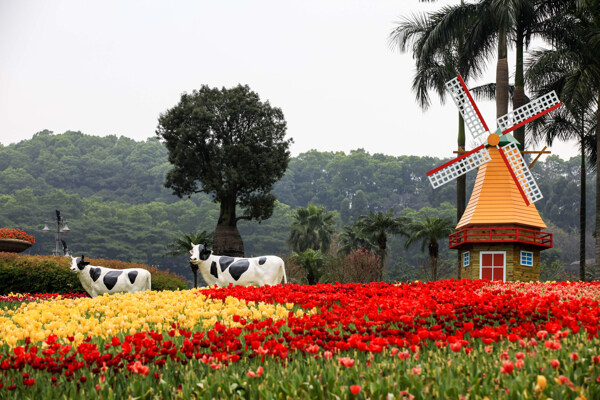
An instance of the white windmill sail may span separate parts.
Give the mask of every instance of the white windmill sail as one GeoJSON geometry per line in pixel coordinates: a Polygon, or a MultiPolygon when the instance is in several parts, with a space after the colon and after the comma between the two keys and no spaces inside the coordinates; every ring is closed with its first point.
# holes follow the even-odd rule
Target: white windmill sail
{"type": "Polygon", "coordinates": [[[488,132],[489,130],[481,114],[463,80],[460,75],[455,78],[447,82],[446,86],[463,118],[468,129],[474,139],[481,143],[480,137],[488,132]]]}

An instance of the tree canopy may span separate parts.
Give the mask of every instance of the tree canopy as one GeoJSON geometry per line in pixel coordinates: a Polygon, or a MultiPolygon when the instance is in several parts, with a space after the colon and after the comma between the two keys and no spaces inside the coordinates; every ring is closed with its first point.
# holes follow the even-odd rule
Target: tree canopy
{"type": "Polygon", "coordinates": [[[282,111],[266,102],[262,102],[257,93],[251,91],[249,87],[240,85],[233,88],[211,88],[204,85],[198,90],[183,94],[178,104],[160,115],[156,133],[163,141],[168,151],[168,158],[173,167],[167,173],[165,186],[172,189],[174,194],[180,197],[201,192],[210,195],[213,201],[220,204],[220,214],[214,238],[214,251],[219,254],[232,255],[244,255],[243,244],[237,228],[237,223],[240,219],[261,221],[270,217],[273,213],[275,198],[271,188],[285,173],[290,158],[289,147],[292,139],[285,139],[286,125],[282,111]],[[237,208],[242,210],[242,215],[237,215],[237,208]]]}

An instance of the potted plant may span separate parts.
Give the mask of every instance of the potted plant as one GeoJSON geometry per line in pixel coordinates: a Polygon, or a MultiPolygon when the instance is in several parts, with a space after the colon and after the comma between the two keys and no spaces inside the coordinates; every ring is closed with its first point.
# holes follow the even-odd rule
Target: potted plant
{"type": "Polygon", "coordinates": [[[26,233],[19,229],[9,228],[0,228],[0,252],[9,252],[18,253],[24,251],[30,247],[35,243],[35,237],[26,233]]]}

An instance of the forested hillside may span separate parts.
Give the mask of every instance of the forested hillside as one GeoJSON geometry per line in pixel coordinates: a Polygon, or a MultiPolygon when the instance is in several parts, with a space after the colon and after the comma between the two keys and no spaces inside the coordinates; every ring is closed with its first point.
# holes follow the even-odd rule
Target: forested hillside
{"type": "MultiPolygon", "coordinates": [[[[189,275],[185,257],[165,259],[166,246],[176,234],[214,229],[219,209],[205,194],[179,199],[163,186],[164,176],[169,167],[166,150],[158,140],[153,138],[140,142],[117,136],[98,137],[76,132],[57,134],[43,130],[28,140],[6,146],[0,145],[0,226],[20,228],[36,236],[38,242],[28,251],[33,254],[49,254],[54,247],[54,235],[41,233],[44,222],[54,220],[54,209],[59,209],[68,221],[71,232],[64,237],[72,251],[93,257],[141,262],[189,275]]],[[[286,241],[291,223],[291,210],[312,202],[337,212],[340,228],[368,211],[386,211],[392,207],[400,214],[427,213],[454,218],[455,185],[449,184],[437,190],[432,190],[425,173],[445,160],[431,157],[373,155],[359,149],[350,153],[309,151],[291,159],[286,175],[276,184],[274,192],[279,201],[273,216],[262,223],[241,221],[239,227],[245,243],[246,255],[284,254],[289,251],[286,241]]],[[[560,259],[564,263],[576,260],[578,248],[576,231],[579,217],[579,159],[564,160],[551,155],[546,161],[537,163],[533,171],[545,197],[536,205],[555,236],[556,249],[544,252],[546,259],[560,259]]],[[[406,252],[403,237],[391,238],[387,278],[418,279],[418,267],[425,258],[417,245],[406,252]]],[[[588,220],[592,220],[594,192],[593,176],[588,176],[588,220]]],[[[455,252],[446,252],[442,255],[452,261],[455,252]]],[[[475,174],[471,173],[467,184],[471,187],[475,174]]],[[[592,253],[591,232],[588,249],[592,253]]]]}

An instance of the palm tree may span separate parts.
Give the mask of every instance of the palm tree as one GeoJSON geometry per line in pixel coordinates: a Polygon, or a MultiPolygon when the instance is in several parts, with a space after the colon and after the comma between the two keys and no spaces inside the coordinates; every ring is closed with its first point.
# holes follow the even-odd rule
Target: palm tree
{"type": "MultiPolygon", "coordinates": [[[[209,234],[205,231],[199,231],[196,233],[187,233],[189,234],[180,233],[175,237],[173,238],[172,242],[166,245],[167,249],[170,249],[163,255],[166,256],[176,257],[178,256],[187,255],[192,248],[192,244],[204,244],[212,247],[213,238],[213,234],[209,234]]],[[[198,266],[190,262],[189,264],[194,276],[194,287],[197,288],[197,276],[198,266]]]]}
{"type": "Polygon", "coordinates": [[[370,210],[368,215],[360,216],[356,224],[364,236],[370,239],[374,243],[376,243],[379,249],[379,255],[381,263],[378,273],[378,279],[381,280],[383,275],[387,245],[387,236],[391,234],[405,234],[405,227],[407,224],[407,219],[403,217],[395,217],[393,208],[386,213],[379,211],[375,213],[370,210]]]}
{"type": "Polygon", "coordinates": [[[313,285],[318,283],[323,273],[323,265],[325,261],[325,257],[320,250],[316,250],[310,249],[306,249],[305,251],[298,253],[293,252],[292,257],[294,257],[296,262],[302,266],[306,272],[307,281],[309,285],[313,285]]]}
{"type": "Polygon", "coordinates": [[[331,244],[332,236],[335,231],[335,212],[327,212],[323,206],[317,206],[310,202],[307,208],[300,207],[296,209],[292,216],[293,220],[288,243],[295,252],[300,253],[308,249],[319,250],[324,253],[328,251],[331,244]]]}
{"type": "Polygon", "coordinates": [[[593,139],[596,127],[596,115],[597,111],[593,105],[586,107],[580,107],[574,109],[566,104],[561,109],[557,110],[545,120],[541,121],[534,127],[534,137],[543,138],[550,147],[555,139],[566,141],[574,138],[578,139],[581,154],[580,181],[580,263],[580,281],[586,280],[586,247],[585,243],[586,229],[586,159],[595,157],[595,149],[590,148],[591,143],[590,138],[593,139]]]}
{"type": "Polygon", "coordinates": [[[367,237],[365,237],[358,224],[344,226],[343,231],[340,236],[339,240],[339,244],[338,253],[343,254],[349,254],[352,250],[364,249],[370,251],[377,247],[375,244],[371,243],[367,237]]]}
{"type": "MultiPolygon", "coordinates": [[[[514,108],[518,108],[525,103],[523,72],[523,51],[529,44],[534,34],[544,37],[548,18],[564,9],[564,2],[556,0],[513,0],[509,1],[481,0],[476,3],[463,3],[453,6],[446,6],[436,13],[440,22],[423,44],[423,51],[429,54],[450,46],[458,39],[467,37],[461,48],[467,58],[488,59],[493,56],[493,50],[496,49],[497,58],[496,75],[496,105],[497,117],[507,114],[509,93],[507,51],[509,43],[514,43],[516,48],[515,89],[514,108]]],[[[516,131],[514,137],[525,147],[524,131],[516,131]]]]}
{"type": "MultiPolygon", "coordinates": [[[[579,100],[581,104],[585,104],[585,99],[592,101],[596,104],[596,170],[596,203],[595,210],[596,214],[595,227],[595,259],[594,274],[596,280],[600,280],[600,4],[594,0],[580,0],[576,2],[577,8],[573,15],[575,18],[575,37],[581,39],[587,46],[581,47],[579,53],[581,63],[580,67],[593,75],[589,76],[581,77],[581,80],[587,80],[590,89],[584,99],[579,100]]],[[[569,90],[574,87],[578,87],[576,83],[571,83],[566,86],[569,90]]]]}
{"type": "MultiPolygon", "coordinates": [[[[593,47],[589,39],[600,24],[594,24],[593,18],[572,6],[569,17],[564,15],[557,21],[549,21],[549,32],[554,39],[555,49],[543,50],[534,52],[528,65],[527,80],[535,83],[534,90],[539,93],[555,90],[565,106],[552,115],[535,122],[532,126],[537,137],[545,139],[549,145],[554,139],[567,140],[574,138],[578,139],[581,152],[580,190],[580,280],[586,280],[585,266],[586,196],[586,152],[598,163],[596,155],[600,141],[598,137],[598,122],[600,118],[598,111],[600,80],[598,73],[600,69],[600,58],[595,52],[599,50],[593,47]],[[597,143],[589,143],[595,132],[597,143]],[[590,144],[595,148],[590,149],[590,144]]],[[[596,238],[596,279],[600,278],[600,269],[598,265],[599,244],[596,238]]],[[[598,213],[598,195],[596,196],[596,212],[598,213]]],[[[598,225],[595,232],[598,234],[598,225]]]]}
{"type": "Polygon", "coordinates": [[[416,241],[422,241],[421,251],[424,252],[425,246],[427,246],[430,260],[430,264],[431,276],[433,281],[437,280],[437,264],[439,253],[439,247],[438,240],[449,236],[454,230],[454,223],[448,219],[436,217],[430,217],[426,215],[424,220],[414,220],[409,226],[409,237],[405,244],[406,249],[416,241]]]}
{"type": "MultiPolygon", "coordinates": [[[[464,35],[458,39],[453,39],[451,45],[432,49],[428,52],[423,51],[428,39],[443,22],[444,12],[438,12],[403,19],[393,31],[390,36],[390,43],[404,52],[411,46],[417,68],[412,87],[420,106],[425,110],[430,106],[430,98],[429,91],[434,90],[439,96],[442,103],[444,103],[447,90],[445,83],[460,74],[466,81],[472,75],[478,75],[482,72],[484,58],[480,57],[474,57],[463,51],[464,43],[470,39],[464,35]]],[[[461,175],[456,179],[457,197],[456,205],[458,222],[466,209],[466,175],[461,175]]],[[[457,139],[458,151],[465,150],[465,127],[462,115],[458,112],[458,135],[457,139]]],[[[461,276],[461,266],[460,253],[457,257],[457,273],[459,280],[461,276]]]]}

